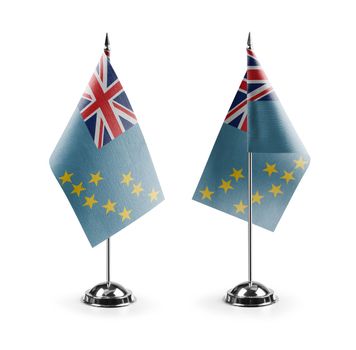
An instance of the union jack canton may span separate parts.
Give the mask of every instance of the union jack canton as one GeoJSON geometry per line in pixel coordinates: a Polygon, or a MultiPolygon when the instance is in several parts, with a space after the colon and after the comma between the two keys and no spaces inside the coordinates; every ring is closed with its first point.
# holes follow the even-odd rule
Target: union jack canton
{"type": "Polygon", "coordinates": [[[234,98],[224,122],[241,130],[242,131],[247,132],[247,106],[248,102],[260,100],[277,100],[277,97],[264,72],[253,51],[247,48],[247,71],[234,98]]]}
{"type": "Polygon", "coordinates": [[[100,149],[105,145],[119,136],[137,123],[137,120],[127,96],[118,78],[111,65],[107,56],[103,54],[89,83],[78,104],[78,108],[83,119],[98,149],[100,149]]]}

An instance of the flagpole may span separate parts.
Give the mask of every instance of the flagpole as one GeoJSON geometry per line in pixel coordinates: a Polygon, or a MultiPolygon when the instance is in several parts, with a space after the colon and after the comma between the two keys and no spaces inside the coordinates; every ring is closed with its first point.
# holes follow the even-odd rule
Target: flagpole
{"type": "MultiPolygon", "coordinates": [[[[131,291],[125,288],[121,285],[115,282],[111,282],[111,261],[110,240],[110,236],[106,241],[106,281],[95,286],[89,290],[87,290],[81,300],[84,303],[91,306],[106,308],[111,308],[127,306],[136,301],[134,296],[133,296],[131,291]]],[[[106,33],[104,49],[104,52],[107,57],[110,58],[110,44],[109,40],[108,33],[106,33]]]]}
{"type": "Polygon", "coordinates": [[[110,267],[111,269],[110,262],[110,238],[108,238],[106,242],[107,242],[106,253],[106,281],[109,288],[110,285],[110,267]]]}
{"type": "MultiPolygon", "coordinates": [[[[239,284],[228,291],[225,297],[225,301],[229,304],[236,306],[247,307],[255,307],[271,305],[276,302],[278,298],[271,289],[258,282],[252,280],[252,231],[253,217],[252,204],[253,182],[253,152],[248,151],[247,163],[248,181],[248,281],[239,284]]],[[[247,49],[252,50],[250,33],[249,32],[247,43],[247,49]]],[[[247,132],[249,132],[250,126],[249,120],[252,116],[248,113],[247,132]]],[[[249,100],[247,90],[247,110],[249,100]]],[[[247,83],[249,78],[247,73],[247,83]]],[[[247,70],[251,69],[249,66],[247,70]]]]}
{"type": "MultiPolygon", "coordinates": [[[[252,152],[248,152],[248,281],[250,286],[252,286],[252,194],[253,188],[252,190],[253,185],[252,180],[252,162],[253,156],[252,152]]],[[[249,32],[247,42],[247,47],[248,49],[252,49],[251,42],[251,36],[249,32]]]]}
{"type": "Polygon", "coordinates": [[[251,287],[252,285],[252,159],[253,157],[252,152],[248,152],[248,281],[250,285],[251,287]]]}
{"type": "MultiPolygon", "coordinates": [[[[108,238],[106,242],[106,278],[107,286],[109,287],[111,283],[110,282],[111,263],[110,258],[110,238],[108,238]]],[[[110,58],[110,43],[108,34],[107,32],[105,38],[104,51],[105,55],[109,58],[110,58]]]]}

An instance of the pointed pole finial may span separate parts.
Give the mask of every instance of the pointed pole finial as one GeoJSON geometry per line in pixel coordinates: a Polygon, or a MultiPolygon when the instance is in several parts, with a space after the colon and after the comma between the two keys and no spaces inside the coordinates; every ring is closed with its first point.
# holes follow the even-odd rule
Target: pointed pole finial
{"type": "Polygon", "coordinates": [[[106,33],[105,41],[104,52],[109,58],[110,55],[110,43],[108,33],[106,33]]]}
{"type": "Polygon", "coordinates": [[[249,31],[247,42],[247,47],[248,49],[252,49],[251,40],[251,34],[249,31]]]}

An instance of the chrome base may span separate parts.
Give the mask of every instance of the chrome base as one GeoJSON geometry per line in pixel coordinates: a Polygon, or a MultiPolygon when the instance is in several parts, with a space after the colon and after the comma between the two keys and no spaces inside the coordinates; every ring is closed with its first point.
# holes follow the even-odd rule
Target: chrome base
{"type": "Polygon", "coordinates": [[[225,297],[225,302],[234,306],[247,307],[257,307],[270,305],[278,301],[278,297],[274,293],[274,291],[266,287],[262,284],[257,282],[251,281],[253,282],[245,282],[238,285],[232,289],[228,291],[225,297]]]}
{"type": "Polygon", "coordinates": [[[86,292],[84,296],[81,298],[82,302],[88,305],[97,307],[110,308],[120,307],[127,306],[136,301],[131,291],[126,289],[122,286],[114,282],[109,283],[105,282],[95,286],[86,292]]]}

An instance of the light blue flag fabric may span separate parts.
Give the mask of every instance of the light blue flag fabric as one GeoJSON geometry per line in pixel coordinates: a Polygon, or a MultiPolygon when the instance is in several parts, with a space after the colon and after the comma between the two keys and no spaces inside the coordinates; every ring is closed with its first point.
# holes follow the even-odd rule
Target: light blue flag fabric
{"type": "Polygon", "coordinates": [[[278,99],[276,100],[265,101],[263,100],[253,101],[248,103],[248,115],[252,117],[249,119],[248,142],[248,151],[255,153],[293,153],[308,154],[303,144],[294,129],[278,99]]]}
{"type": "Polygon", "coordinates": [[[269,230],[274,231],[280,219],[309,164],[310,158],[284,111],[253,52],[248,49],[248,69],[230,108],[216,141],[193,197],[197,201],[247,221],[248,219],[247,164],[248,152],[253,152],[252,174],[253,190],[252,200],[253,218],[253,223],[269,230]]]}
{"type": "Polygon", "coordinates": [[[140,217],[161,202],[164,198],[151,158],[142,133],[127,97],[107,57],[103,55],[69,123],[50,158],[50,166],[75,212],[91,245],[95,246],[119,231],[140,217]]]}

